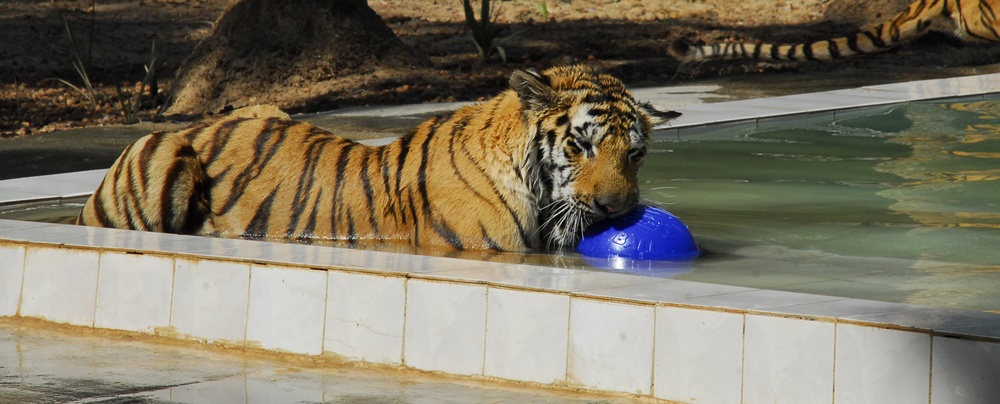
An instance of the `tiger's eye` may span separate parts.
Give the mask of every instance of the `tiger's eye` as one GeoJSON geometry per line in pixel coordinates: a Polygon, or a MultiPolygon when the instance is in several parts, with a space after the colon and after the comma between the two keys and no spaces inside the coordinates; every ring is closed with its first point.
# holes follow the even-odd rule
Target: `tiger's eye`
{"type": "Polygon", "coordinates": [[[577,142],[577,141],[572,138],[567,138],[566,144],[568,148],[571,155],[576,156],[582,153],[584,151],[581,147],[577,142]]]}

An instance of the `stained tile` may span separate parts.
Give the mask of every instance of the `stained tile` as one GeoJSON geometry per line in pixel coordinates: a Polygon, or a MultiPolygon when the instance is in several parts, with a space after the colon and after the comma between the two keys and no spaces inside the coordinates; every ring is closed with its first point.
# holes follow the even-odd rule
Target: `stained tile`
{"type": "Polygon", "coordinates": [[[9,245],[0,245],[0,316],[12,316],[16,314],[21,296],[22,281],[24,272],[25,254],[25,250],[23,246],[9,245]]]}
{"type": "Polygon", "coordinates": [[[1000,342],[1000,323],[996,322],[990,322],[988,323],[979,324],[957,327],[944,327],[937,330],[938,333],[956,336],[972,336],[990,339],[991,340],[1000,342]]]}
{"type": "Polygon", "coordinates": [[[993,403],[1000,395],[1000,344],[993,342],[985,342],[943,337],[933,337],[931,381],[931,403],[993,403]]]}
{"type": "Polygon", "coordinates": [[[593,273],[589,271],[573,268],[563,268],[539,265],[515,264],[500,262],[477,261],[471,260],[453,260],[457,262],[449,268],[431,273],[420,274],[419,279],[431,279],[511,285],[516,284],[520,286],[524,286],[542,279],[550,279],[562,276],[593,273]]]}
{"type": "Polygon", "coordinates": [[[5,240],[20,241],[47,242],[56,239],[60,239],[66,237],[58,232],[63,226],[52,224],[46,224],[6,220],[5,223],[21,223],[24,225],[18,226],[8,226],[8,229],[0,229],[0,238],[5,240]]]}
{"type": "Polygon", "coordinates": [[[621,287],[641,285],[650,282],[650,278],[635,275],[579,270],[574,270],[570,272],[561,271],[554,274],[524,278],[515,278],[495,280],[497,284],[512,286],[533,288],[564,292],[582,292],[621,287]]]}
{"type": "Polygon", "coordinates": [[[108,229],[95,229],[116,233],[115,237],[106,239],[105,247],[112,247],[118,249],[122,249],[141,252],[161,252],[165,253],[176,252],[184,252],[172,249],[173,246],[183,243],[199,244],[204,242],[205,237],[139,231],[135,231],[108,229]]]}
{"type": "Polygon", "coordinates": [[[852,316],[845,316],[845,318],[869,323],[910,327],[928,330],[950,330],[963,327],[990,324],[1000,324],[1000,314],[963,310],[939,309],[918,310],[888,313],[852,316]]]}
{"type": "Polygon", "coordinates": [[[768,309],[779,313],[831,318],[884,314],[926,310],[926,308],[906,304],[857,299],[840,299],[828,301],[784,306],[768,309]]]}
{"type": "Polygon", "coordinates": [[[569,318],[569,296],[548,293],[519,291],[491,288],[488,293],[485,370],[485,374],[506,379],[541,383],[546,384],[563,382],[566,377],[566,370],[569,318]]]}
{"type": "Polygon", "coordinates": [[[95,304],[97,288],[99,253],[95,251],[89,251],[55,248],[28,248],[25,260],[24,283],[22,294],[21,316],[41,317],[55,322],[86,326],[93,326],[94,322],[95,304]]]}
{"type": "Polygon", "coordinates": [[[58,197],[55,195],[36,192],[31,192],[9,189],[0,189],[0,204],[5,204],[19,202],[41,201],[58,197]]]}
{"type": "Polygon", "coordinates": [[[587,291],[587,295],[626,299],[656,303],[663,302],[674,302],[685,301],[698,297],[702,297],[732,293],[745,292],[755,290],[750,288],[670,279],[647,279],[644,283],[637,285],[632,285],[615,288],[593,290],[587,291]]]}
{"type": "Polygon", "coordinates": [[[45,223],[24,221],[18,220],[0,219],[0,239],[3,239],[6,231],[26,228],[45,227],[55,226],[54,225],[45,223]]]}
{"type": "Polygon", "coordinates": [[[681,402],[716,403],[739,403],[742,393],[744,318],[742,314],[701,310],[658,307],[656,311],[654,394],[657,398],[681,402]]]}
{"type": "Polygon", "coordinates": [[[106,169],[84,171],[18,178],[0,181],[0,194],[7,190],[19,191],[47,195],[57,198],[61,198],[87,195],[91,194],[97,187],[103,179],[107,171],[106,169]]]}
{"type": "Polygon", "coordinates": [[[171,324],[178,333],[185,337],[209,341],[222,341],[235,344],[242,344],[245,338],[248,300],[249,276],[249,264],[206,260],[176,259],[174,285],[172,300],[171,324]]]}
{"type": "Polygon", "coordinates": [[[571,302],[569,344],[567,378],[569,383],[596,389],[641,394],[650,394],[652,390],[654,307],[621,304],[574,298],[571,302]]]}
{"type": "Polygon", "coordinates": [[[754,315],[746,315],[743,379],[743,401],[752,403],[777,402],[800,403],[829,403],[833,401],[834,351],[834,325],[830,323],[795,319],[754,315]]]}
{"type": "Polygon", "coordinates": [[[247,253],[252,254],[245,257],[256,261],[283,264],[296,264],[307,265],[319,268],[324,268],[339,263],[345,255],[356,251],[346,249],[322,246],[271,242],[255,242],[257,247],[247,253]]]}
{"type": "Polygon", "coordinates": [[[684,300],[683,303],[709,307],[713,307],[746,310],[765,310],[784,306],[838,300],[839,298],[827,296],[770,290],[751,290],[751,291],[696,297],[684,300]]]}
{"type": "Polygon", "coordinates": [[[142,233],[128,230],[59,224],[52,224],[44,226],[25,228],[3,232],[1,237],[39,242],[45,242],[75,247],[118,247],[118,238],[123,237],[131,233],[142,233]]]}
{"type": "Polygon", "coordinates": [[[250,290],[246,329],[247,344],[258,343],[265,349],[313,355],[319,355],[322,351],[324,314],[326,303],[326,271],[263,265],[252,265],[250,272],[250,290]]]}
{"type": "Polygon", "coordinates": [[[929,394],[931,339],[929,334],[893,330],[844,324],[838,324],[836,340],[835,403],[918,403],[929,402],[929,394]]]}
{"type": "Polygon", "coordinates": [[[407,287],[407,297],[404,351],[405,365],[424,370],[440,371],[462,375],[482,374],[484,357],[486,316],[486,288],[482,286],[442,283],[414,280],[409,280],[407,287]]]}
{"type": "Polygon", "coordinates": [[[352,359],[373,363],[396,365],[402,364],[404,314],[406,301],[405,278],[350,273],[330,270],[328,274],[328,293],[324,342],[324,350],[352,359]]]}
{"type": "Polygon", "coordinates": [[[169,322],[174,266],[173,259],[161,256],[117,253],[103,253],[101,257],[97,293],[97,310],[95,316],[95,327],[153,333],[156,327],[168,326],[169,322]]]}

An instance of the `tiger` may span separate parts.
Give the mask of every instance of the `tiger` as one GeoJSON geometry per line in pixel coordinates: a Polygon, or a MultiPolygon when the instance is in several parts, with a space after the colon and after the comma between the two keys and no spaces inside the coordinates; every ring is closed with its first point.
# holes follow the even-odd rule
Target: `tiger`
{"type": "Polygon", "coordinates": [[[509,87],[495,97],[428,120],[389,144],[369,147],[292,118],[274,106],[250,107],[170,133],[160,132],[147,135],[126,148],[77,216],[80,225],[208,236],[300,242],[397,243],[460,250],[509,251],[562,250],[575,246],[590,223],[623,215],[637,206],[639,198],[637,173],[644,160],[653,127],[681,115],[674,111],[659,111],[649,103],[637,101],[621,81],[594,68],[578,65],[549,68],[541,72],[517,70],[509,76],[509,87]]]}
{"type": "Polygon", "coordinates": [[[996,13],[1000,11],[1000,0],[917,0],[904,10],[888,20],[847,36],[804,43],[783,44],[763,43],[729,43],[694,46],[683,40],[676,40],[669,45],[668,52],[683,63],[698,62],[712,60],[731,60],[746,59],[784,61],[821,60],[825,61],[865,54],[887,51],[923,35],[935,20],[951,20],[956,28],[954,33],[958,38],[972,42],[1000,42],[1000,31],[996,13]]]}

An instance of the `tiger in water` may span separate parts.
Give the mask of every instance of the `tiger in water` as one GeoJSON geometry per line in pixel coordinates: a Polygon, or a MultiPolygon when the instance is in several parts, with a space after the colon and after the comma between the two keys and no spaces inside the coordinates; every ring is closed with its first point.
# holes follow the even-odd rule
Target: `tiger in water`
{"type": "Polygon", "coordinates": [[[173,133],[155,133],[141,138],[123,152],[78,216],[77,224],[94,226],[226,237],[303,241],[396,241],[422,246],[505,251],[556,250],[574,246],[590,223],[604,218],[621,216],[638,205],[637,172],[643,161],[653,126],[681,115],[672,111],[659,112],[647,103],[637,102],[619,79],[584,66],[555,67],[540,73],[518,70],[510,76],[510,87],[494,98],[427,121],[389,145],[376,147],[360,144],[297,120],[271,106],[250,107],[173,133]]]}
{"type": "Polygon", "coordinates": [[[955,35],[961,39],[974,42],[1000,42],[1000,24],[997,19],[997,14],[1000,10],[1000,0],[918,0],[889,20],[847,36],[804,43],[783,44],[763,43],[744,43],[738,42],[695,46],[683,40],[674,41],[669,48],[669,53],[684,63],[717,60],[751,59],[781,61],[830,60],[864,54],[880,52],[894,48],[923,35],[935,20],[951,20],[955,26],[955,35]]]}

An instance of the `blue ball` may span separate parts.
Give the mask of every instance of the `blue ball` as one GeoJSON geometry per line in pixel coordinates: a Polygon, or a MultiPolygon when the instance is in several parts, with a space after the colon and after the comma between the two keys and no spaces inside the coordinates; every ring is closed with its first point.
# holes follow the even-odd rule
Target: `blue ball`
{"type": "Polygon", "coordinates": [[[597,258],[624,258],[634,260],[691,261],[698,256],[700,251],[689,229],[676,217],[664,210],[649,206],[640,205],[628,214],[596,223],[587,230],[577,247],[577,251],[585,256],[597,258]]]}

